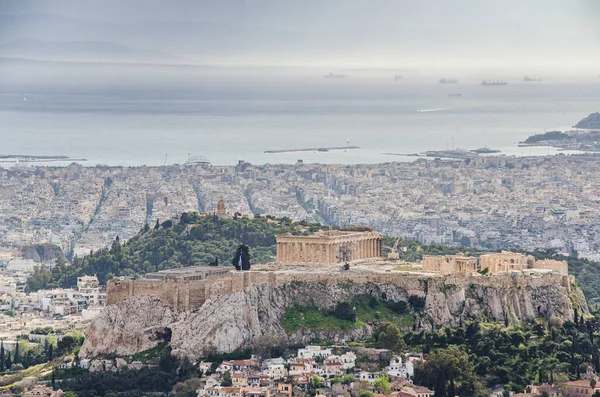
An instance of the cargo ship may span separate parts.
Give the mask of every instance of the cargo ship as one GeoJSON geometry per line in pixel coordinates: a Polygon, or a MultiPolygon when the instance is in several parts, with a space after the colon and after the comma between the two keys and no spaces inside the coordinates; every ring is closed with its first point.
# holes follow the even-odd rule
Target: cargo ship
{"type": "Polygon", "coordinates": [[[454,84],[458,83],[458,80],[456,79],[449,79],[443,78],[439,80],[440,85],[441,84],[454,84]]]}
{"type": "Polygon", "coordinates": [[[448,96],[451,97],[462,97],[462,94],[460,93],[449,93],[448,96]]]}
{"type": "Polygon", "coordinates": [[[540,82],[543,80],[540,78],[532,78],[528,76],[525,76],[523,80],[525,82],[540,82]]]}
{"type": "Polygon", "coordinates": [[[336,79],[344,78],[348,77],[346,75],[330,73],[322,77],[330,79],[336,79]]]}
{"type": "Polygon", "coordinates": [[[480,84],[483,86],[506,86],[508,83],[505,81],[497,81],[485,80],[480,84]]]}

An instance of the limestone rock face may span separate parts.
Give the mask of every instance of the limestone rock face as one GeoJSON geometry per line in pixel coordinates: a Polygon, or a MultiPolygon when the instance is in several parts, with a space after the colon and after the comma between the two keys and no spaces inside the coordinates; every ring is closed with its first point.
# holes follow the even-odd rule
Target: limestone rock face
{"type": "MultiPolygon", "coordinates": [[[[320,282],[288,282],[281,285],[256,284],[239,291],[210,298],[198,310],[174,312],[158,298],[147,295],[132,296],[108,308],[93,321],[80,353],[81,357],[93,358],[112,353],[123,356],[149,349],[169,337],[174,355],[195,358],[214,352],[227,352],[251,346],[256,347],[286,343],[303,343],[315,338],[336,340],[343,337],[364,338],[372,332],[376,324],[368,324],[343,334],[325,330],[301,330],[295,333],[286,333],[281,323],[286,309],[296,304],[302,306],[314,306],[325,309],[333,309],[338,302],[347,301],[357,296],[366,294],[385,301],[407,301],[410,296],[425,297],[424,317],[431,316],[438,325],[458,326],[469,319],[480,318],[502,323],[554,316],[572,320],[575,308],[580,313],[588,313],[588,307],[579,289],[566,278],[556,275],[547,275],[539,277],[513,276],[464,276],[422,278],[393,276],[394,280],[387,283],[355,282],[351,280],[336,283],[320,282]]],[[[421,327],[431,326],[423,321],[421,327]]]]}
{"type": "Polygon", "coordinates": [[[140,295],[112,306],[108,306],[96,320],[92,322],[86,336],[86,341],[80,352],[80,357],[97,357],[108,354],[115,354],[119,356],[126,356],[152,348],[162,341],[170,337],[169,325],[175,321],[176,317],[171,309],[161,304],[160,300],[154,296],[140,295]]]}

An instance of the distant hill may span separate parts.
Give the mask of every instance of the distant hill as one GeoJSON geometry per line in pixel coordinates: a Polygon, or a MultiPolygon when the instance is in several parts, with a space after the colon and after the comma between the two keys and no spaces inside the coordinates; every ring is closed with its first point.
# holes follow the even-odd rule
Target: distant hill
{"type": "Polygon", "coordinates": [[[577,123],[574,127],[576,128],[585,129],[600,130],[600,113],[596,112],[591,114],[577,123]]]}
{"type": "MultiPolygon", "coordinates": [[[[221,54],[233,51],[250,54],[258,50],[270,51],[283,50],[296,43],[299,37],[297,32],[291,32],[255,27],[241,26],[211,21],[188,22],[184,21],[176,22],[147,19],[125,23],[69,18],[51,14],[27,14],[23,15],[0,15],[0,38],[6,42],[28,38],[38,41],[69,42],[75,39],[85,42],[102,42],[115,43],[132,48],[147,48],[159,51],[167,51],[171,54],[176,54],[182,58],[184,53],[206,54],[221,54]]],[[[2,56],[9,56],[1,52],[2,56]]]]}
{"type": "Polygon", "coordinates": [[[180,58],[162,52],[150,50],[141,50],[109,42],[99,41],[46,41],[27,38],[21,38],[0,45],[0,53],[5,57],[37,59],[42,60],[65,61],[76,61],[80,60],[90,62],[126,61],[135,62],[167,62],[170,60],[174,62],[180,58]]]}

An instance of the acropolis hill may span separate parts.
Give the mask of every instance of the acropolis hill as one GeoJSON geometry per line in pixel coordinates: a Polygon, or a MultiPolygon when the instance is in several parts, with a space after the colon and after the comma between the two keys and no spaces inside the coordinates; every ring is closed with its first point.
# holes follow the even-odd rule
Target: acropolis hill
{"type": "Polygon", "coordinates": [[[108,354],[126,356],[148,349],[165,340],[170,342],[175,355],[198,358],[211,352],[229,352],[242,348],[259,345],[301,343],[314,338],[333,339],[344,337],[359,339],[367,337],[378,324],[372,323],[361,324],[349,330],[303,329],[287,333],[282,322],[285,312],[294,305],[332,310],[338,303],[368,294],[380,301],[409,301],[411,297],[423,297],[424,311],[417,315],[418,326],[427,329],[433,325],[425,318],[431,318],[435,325],[459,326],[462,322],[476,318],[503,324],[554,316],[571,320],[575,312],[588,313],[585,299],[571,277],[554,272],[531,274],[517,272],[492,275],[464,272],[445,275],[432,272],[395,270],[397,263],[374,259],[354,262],[347,271],[340,265],[308,264],[304,263],[288,264],[256,265],[249,272],[233,271],[199,280],[184,280],[183,276],[167,277],[162,280],[111,280],[107,287],[109,307],[91,324],[80,357],[96,357],[108,354]]]}

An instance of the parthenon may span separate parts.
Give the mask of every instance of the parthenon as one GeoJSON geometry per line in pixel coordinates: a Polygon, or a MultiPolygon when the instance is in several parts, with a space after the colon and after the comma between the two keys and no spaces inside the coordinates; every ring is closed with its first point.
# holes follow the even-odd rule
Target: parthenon
{"type": "Polygon", "coordinates": [[[382,249],[382,238],[379,233],[371,231],[363,232],[333,230],[318,232],[308,236],[295,236],[288,233],[276,236],[277,246],[277,263],[318,263],[327,264],[347,262],[358,260],[380,258],[382,249]]]}

